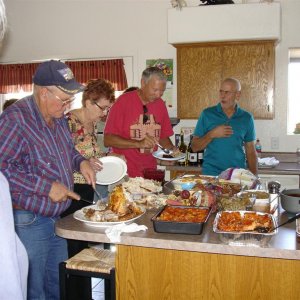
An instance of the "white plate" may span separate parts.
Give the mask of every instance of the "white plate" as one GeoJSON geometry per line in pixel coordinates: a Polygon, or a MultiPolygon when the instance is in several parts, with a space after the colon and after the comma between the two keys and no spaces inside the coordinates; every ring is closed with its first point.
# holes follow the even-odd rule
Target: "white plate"
{"type": "Polygon", "coordinates": [[[152,153],[153,156],[158,159],[169,161],[176,161],[181,159],[185,157],[185,155],[183,152],[182,155],[177,156],[173,158],[174,157],[170,158],[164,158],[163,156],[165,153],[160,149],[161,150],[157,150],[157,151],[152,153]]]}
{"type": "Polygon", "coordinates": [[[143,212],[142,214],[138,216],[131,219],[125,221],[109,222],[102,222],[90,221],[85,218],[84,214],[83,209],[91,208],[97,210],[99,209],[97,205],[91,205],[85,207],[80,210],[76,211],[73,215],[74,218],[90,226],[99,227],[107,227],[119,224],[129,224],[133,222],[135,220],[141,217],[145,212],[145,208],[139,206],[143,212]]]}
{"type": "Polygon", "coordinates": [[[103,165],[103,169],[100,171],[96,173],[96,182],[97,184],[106,185],[112,184],[120,180],[126,175],[127,171],[127,166],[125,161],[118,157],[114,156],[107,156],[99,159],[101,161],[103,165]]]}

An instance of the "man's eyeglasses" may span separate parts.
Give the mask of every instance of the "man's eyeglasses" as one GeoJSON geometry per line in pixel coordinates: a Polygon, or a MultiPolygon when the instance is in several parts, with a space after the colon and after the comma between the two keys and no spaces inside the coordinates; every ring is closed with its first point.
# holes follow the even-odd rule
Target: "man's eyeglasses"
{"type": "Polygon", "coordinates": [[[143,105],[143,124],[144,124],[149,120],[149,116],[147,114],[148,110],[146,105],[143,105]]]}
{"type": "Polygon", "coordinates": [[[238,91],[229,91],[221,90],[220,88],[219,93],[222,94],[224,93],[225,95],[232,94],[236,93],[238,91]]]}
{"type": "Polygon", "coordinates": [[[107,114],[109,112],[110,108],[111,107],[106,107],[104,108],[100,106],[95,102],[94,102],[97,107],[102,110],[103,114],[107,114]]]}
{"type": "Polygon", "coordinates": [[[46,88],[48,92],[52,94],[56,99],[60,100],[63,106],[64,106],[72,102],[76,99],[75,96],[73,96],[67,99],[63,100],[58,96],[53,93],[50,89],[46,88]]]}

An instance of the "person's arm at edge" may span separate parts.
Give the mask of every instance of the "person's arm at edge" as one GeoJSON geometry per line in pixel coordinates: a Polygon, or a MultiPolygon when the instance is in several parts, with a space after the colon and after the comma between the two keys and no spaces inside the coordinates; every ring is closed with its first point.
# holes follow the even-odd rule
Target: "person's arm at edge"
{"type": "Polygon", "coordinates": [[[214,131],[212,130],[207,133],[207,134],[202,137],[196,136],[193,137],[191,146],[193,151],[196,152],[197,152],[206,148],[207,146],[213,139],[214,138],[212,132],[214,131]]]}
{"type": "Polygon", "coordinates": [[[246,157],[248,164],[248,169],[255,175],[259,174],[258,173],[258,163],[256,150],[254,141],[249,142],[245,143],[245,147],[246,157]]]}

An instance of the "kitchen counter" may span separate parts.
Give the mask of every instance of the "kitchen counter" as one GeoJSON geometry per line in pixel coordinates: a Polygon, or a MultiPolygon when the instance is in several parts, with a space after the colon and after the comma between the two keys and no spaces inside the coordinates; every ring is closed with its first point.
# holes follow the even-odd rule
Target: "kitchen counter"
{"type": "MultiPolygon", "coordinates": [[[[300,164],[296,163],[296,158],[294,154],[279,154],[275,155],[271,155],[276,157],[280,162],[277,166],[273,167],[258,167],[258,176],[262,174],[277,175],[295,175],[299,177],[299,188],[300,186],[300,164]]],[[[166,170],[170,172],[170,179],[171,179],[181,174],[185,173],[189,174],[197,173],[201,173],[201,166],[188,166],[172,165],[170,166],[166,166],[166,170]]],[[[267,153],[264,153],[264,157],[267,157],[267,153]]],[[[268,157],[271,157],[270,154],[268,157]]],[[[275,153],[270,153],[273,154],[275,153]]]]}
{"type": "MultiPolygon", "coordinates": [[[[295,162],[280,162],[277,166],[273,167],[259,167],[258,169],[258,173],[261,174],[269,174],[290,175],[300,175],[300,165],[295,162]]],[[[187,172],[201,172],[201,166],[187,166],[173,165],[171,166],[166,166],[166,170],[173,171],[177,171],[189,173],[187,172]]]]}
{"type": "MultiPolygon", "coordinates": [[[[212,231],[213,214],[211,215],[201,235],[166,234],[154,232],[150,219],[156,211],[149,211],[135,222],[139,224],[145,224],[148,228],[147,232],[123,233],[121,237],[121,242],[117,244],[116,261],[116,291],[117,299],[141,299],[145,300],[162,299],[190,300],[199,299],[228,299],[232,300],[249,299],[270,299],[274,300],[291,299],[297,299],[300,293],[300,243],[297,243],[295,233],[295,223],[289,224],[279,229],[278,235],[273,236],[269,244],[264,247],[226,245],[219,240],[219,236],[212,231]]],[[[65,238],[106,243],[110,242],[106,236],[103,228],[93,227],[74,219],[71,215],[56,222],[56,234],[65,238]]],[[[280,216],[280,221],[286,220],[287,215],[284,211],[280,216]]]]}
{"type": "MultiPolygon", "coordinates": [[[[147,211],[141,218],[137,219],[136,223],[146,225],[149,229],[145,232],[139,232],[127,234],[122,234],[121,240],[120,244],[137,246],[188,251],[205,252],[224,254],[276,258],[293,259],[300,260],[300,243],[297,244],[295,232],[295,223],[289,224],[280,229],[277,235],[273,236],[269,244],[262,248],[260,247],[226,245],[220,241],[218,234],[214,233],[212,229],[212,225],[215,215],[211,215],[201,235],[168,234],[155,232],[150,218],[155,214],[155,211],[147,211]]],[[[56,231],[57,235],[70,239],[84,240],[89,241],[96,242],[111,243],[104,233],[105,229],[87,225],[80,221],[74,219],[73,216],[68,216],[56,222],[56,231]]],[[[286,220],[288,216],[286,212],[280,214],[280,222],[286,220]]]]}

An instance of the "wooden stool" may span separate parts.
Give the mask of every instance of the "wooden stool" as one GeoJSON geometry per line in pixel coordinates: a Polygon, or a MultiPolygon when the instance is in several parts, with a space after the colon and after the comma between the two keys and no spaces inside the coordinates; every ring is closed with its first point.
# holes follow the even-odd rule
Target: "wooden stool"
{"type": "MultiPolygon", "coordinates": [[[[68,278],[73,275],[88,277],[103,278],[105,285],[105,299],[108,300],[108,299],[115,300],[115,254],[109,250],[105,249],[88,248],[83,250],[77,254],[66,261],[60,263],[59,268],[60,290],[60,300],[70,300],[68,297],[69,291],[72,287],[68,285],[68,278]]],[[[85,300],[84,298],[79,300],[85,300]]],[[[87,299],[91,300],[91,298],[87,299]]]]}

